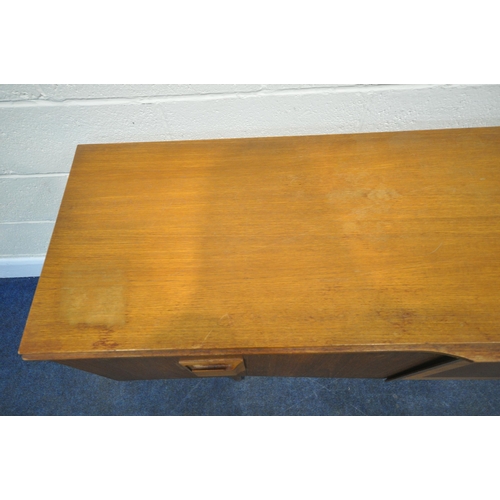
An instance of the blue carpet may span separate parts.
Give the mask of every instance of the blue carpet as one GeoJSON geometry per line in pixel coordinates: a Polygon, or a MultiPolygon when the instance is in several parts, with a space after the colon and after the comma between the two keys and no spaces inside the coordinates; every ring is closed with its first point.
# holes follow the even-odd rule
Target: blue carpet
{"type": "Polygon", "coordinates": [[[27,362],[22,360],[17,352],[37,282],[37,278],[0,279],[0,415],[7,415],[500,415],[500,381],[400,381],[389,383],[380,380],[358,379],[270,378],[248,377],[240,382],[224,379],[172,380],[118,382],[50,362],[27,362]]]}

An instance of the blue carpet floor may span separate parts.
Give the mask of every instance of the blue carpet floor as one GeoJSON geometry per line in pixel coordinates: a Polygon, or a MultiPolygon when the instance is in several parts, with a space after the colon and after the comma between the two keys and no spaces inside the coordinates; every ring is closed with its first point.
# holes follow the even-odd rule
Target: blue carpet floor
{"type": "Polygon", "coordinates": [[[389,383],[379,380],[357,379],[271,378],[248,377],[240,382],[222,379],[139,381],[118,382],[50,362],[24,362],[17,352],[37,282],[36,278],[0,279],[0,415],[7,415],[500,415],[500,381],[400,381],[389,383]]]}

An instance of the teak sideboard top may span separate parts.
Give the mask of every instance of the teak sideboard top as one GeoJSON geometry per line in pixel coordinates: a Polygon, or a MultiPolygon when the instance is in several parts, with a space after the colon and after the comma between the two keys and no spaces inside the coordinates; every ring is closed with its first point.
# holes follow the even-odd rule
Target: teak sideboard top
{"type": "Polygon", "coordinates": [[[500,127],[488,128],[361,134],[78,146],[50,246],[19,351],[26,360],[36,360],[231,353],[355,352],[374,351],[425,351],[461,356],[474,361],[500,361],[500,127]]]}

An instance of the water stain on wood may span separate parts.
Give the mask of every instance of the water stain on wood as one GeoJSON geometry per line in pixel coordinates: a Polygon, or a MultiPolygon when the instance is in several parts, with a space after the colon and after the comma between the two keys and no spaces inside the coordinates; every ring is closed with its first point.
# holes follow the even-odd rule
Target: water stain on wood
{"type": "Polygon", "coordinates": [[[96,327],[102,330],[125,325],[126,321],[125,279],[123,271],[119,269],[113,269],[105,265],[92,265],[81,264],[68,266],[62,278],[64,285],[60,291],[60,302],[61,316],[72,326],[79,326],[96,327]],[[93,276],[94,286],[90,289],[85,286],[85,280],[88,275],[93,276]]]}

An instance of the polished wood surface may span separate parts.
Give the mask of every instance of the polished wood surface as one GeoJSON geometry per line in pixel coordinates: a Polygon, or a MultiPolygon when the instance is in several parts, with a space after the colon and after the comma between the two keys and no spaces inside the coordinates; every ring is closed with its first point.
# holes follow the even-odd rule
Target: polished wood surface
{"type": "Polygon", "coordinates": [[[245,354],[398,351],[423,351],[460,356],[475,361],[500,362],[500,128],[468,129],[344,135],[78,146],[52,239],[20,348],[24,359],[75,359],[205,355],[214,357],[245,354]]]}

